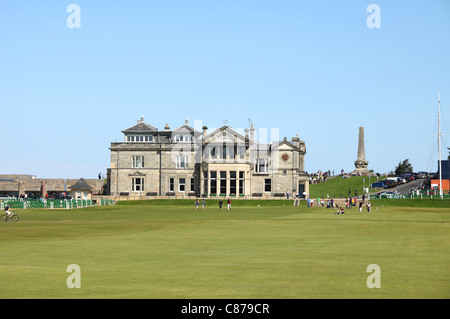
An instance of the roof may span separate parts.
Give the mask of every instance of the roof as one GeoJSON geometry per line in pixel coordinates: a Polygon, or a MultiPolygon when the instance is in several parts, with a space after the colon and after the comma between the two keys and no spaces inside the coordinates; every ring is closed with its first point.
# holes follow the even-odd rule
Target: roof
{"type": "Polygon", "coordinates": [[[248,142],[248,139],[237,132],[230,127],[228,126],[222,126],[222,127],[217,129],[213,132],[209,134],[205,137],[203,137],[204,142],[205,141],[213,137],[214,136],[219,135],[222,131],[222,133],[225,132],[230,134],[246,142],[248,142]]]}
{"type": "Polygon", "coordinates": [[[198,131],[191,127],[190,125],[186,124],[173,130],[174,133],[181,132],[185,132],[194,133],[194,135],[201,135],[201,132],[198,131]]]}
{"type": "Polygon", "coordinates": [[[72,186],[68,187],[71,189],[93,189],[93,187],[92,187],[88,184],[86,182],[83,178],[80,178],[77,182],[77,183],[72,186]]]}
{"type": "Polygon", "coordinates": [[[141,122],[121,132],[124,133],[139,133],[152,132],[157,131],[157,128],[149,124],[142,122],[141,122]]]}

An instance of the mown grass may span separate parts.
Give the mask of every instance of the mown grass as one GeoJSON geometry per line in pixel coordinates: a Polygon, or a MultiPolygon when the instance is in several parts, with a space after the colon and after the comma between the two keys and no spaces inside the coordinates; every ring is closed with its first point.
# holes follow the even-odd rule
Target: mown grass
{"type": "MultiPolygon", "coordinates": [[[[117,201],[116,205],[137,206],[162,206],[191,207],[195,207],[195,199],[151,199],[149,200],[121,201],[117,201]]],[[[250,200],[242,199],[231,199],[231,207],[259,207],[271,207],[280,206],[278,207],[287,206],[293,206],[293,200],[281,199],[276,199],[260,200],[254,199],[250,200]]],[[[219,207],[219,199],[205,199],[206,204],[207,208],[212,207],[216,208],[219,207]]],[[[301,205],[306,206],[306,201],[303,200],[298,203],[301,205]]],[[[227,207],[226,200],[227,199],[223,199],[223,207],[227,207]]],[[[199,200],[199,207],[203,206],[201,197],[199,200]]]]}
{"type": "Polygon", "coordinates": [[[207,211],[195,211],[193,205],[151,205],[147,202],[133,204],[68,210],[16,210],[22,219],[17,223],[0,223],[0,235],[5,241],[0,247],[0,297],[7,298],[284,298],[450,298],[450,279],[448,275],[450,238],[450,211],[444,208],[390,207],[375,204],[372,213],[359,213],[355,208],[344,215],[334,215],[334,209],[285,206],[247,207],[234,206],[231,211],[219,211],[218,207],[211,205],[207,211]],[[81,269],[81,289],[69,289],[65,283],[69,274],[65,271],[69,264],[78,264],[81,269]],[[369,264],[378,264],[381,269],[381,289],[369,289],[366,284],[369,264]]]}

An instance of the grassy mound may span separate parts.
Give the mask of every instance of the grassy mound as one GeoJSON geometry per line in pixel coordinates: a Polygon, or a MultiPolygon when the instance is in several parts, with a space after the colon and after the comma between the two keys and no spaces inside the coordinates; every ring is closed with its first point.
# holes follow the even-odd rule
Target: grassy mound
{"type": "MultiPolygon", "coordinates": [[[[369,177],[361,176],[353,176],[349,178],[343,178],[338,176],[321,183],[315,184],[310,184],[310,197],[313,198],[322,197],[327,198],[327,194],[331,198],[335,198],[348,197],[350,189],[350,195],[353,196],[356,189],[360,196],[363,192],[363,187],[369,187],[372,183],[376,182],[376,177],[371,177],[369,183],[369,177]]],[[[370,191],[372,192],[376,192],[383,189],[381,188],[375,188],[370,191]]],[[[380,181],[385,177],[380,177],[380,181]]]]}

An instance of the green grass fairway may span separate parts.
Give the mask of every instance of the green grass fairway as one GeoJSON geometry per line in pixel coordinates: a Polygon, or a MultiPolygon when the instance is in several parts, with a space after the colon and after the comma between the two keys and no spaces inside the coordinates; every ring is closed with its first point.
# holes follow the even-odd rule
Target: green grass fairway
{"type": "Polygon", "coordinates": [[[195,211],[192,203],[188,206],[150,205],[144,201],[133,205],[121,205],[73,210],[16,210],[21,219],[18,223],[0,223],[1,244],[0,249],[0,298],[7,298],[209,298],[264,298],[287,299],[312,298],[450,298],[450,212],[449,208],[401,207],[374,207],[371,214],[350,210],[344,215],[334,215],[334,210],[289,206],[235,207],[229,212],[210,205],[207,211],[195,211]],[[68,289],[66,282],[69,275],[66,267],[75,263],[81,267],[81,288],[68,289]],[[371,264],[378,264],[381,270],[381,288],[368,289],[366,282],[369,275],[366,268],[371,264]]]}

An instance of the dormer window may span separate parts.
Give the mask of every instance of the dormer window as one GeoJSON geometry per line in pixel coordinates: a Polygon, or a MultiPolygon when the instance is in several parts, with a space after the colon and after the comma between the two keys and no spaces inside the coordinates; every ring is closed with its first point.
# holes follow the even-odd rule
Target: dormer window
{"type": "Polygon", "coordinates": [[[127,135],[126,137],[126,141],[129,142],[152,142],[153,140],[153,136],[149,135],[127,135]]]}
{"type": "Polygon", "coordinates": [[[192,140],[192,135],[176,135],[175,138],[175,142],[192,142],[193,138],[192,140]]]}

